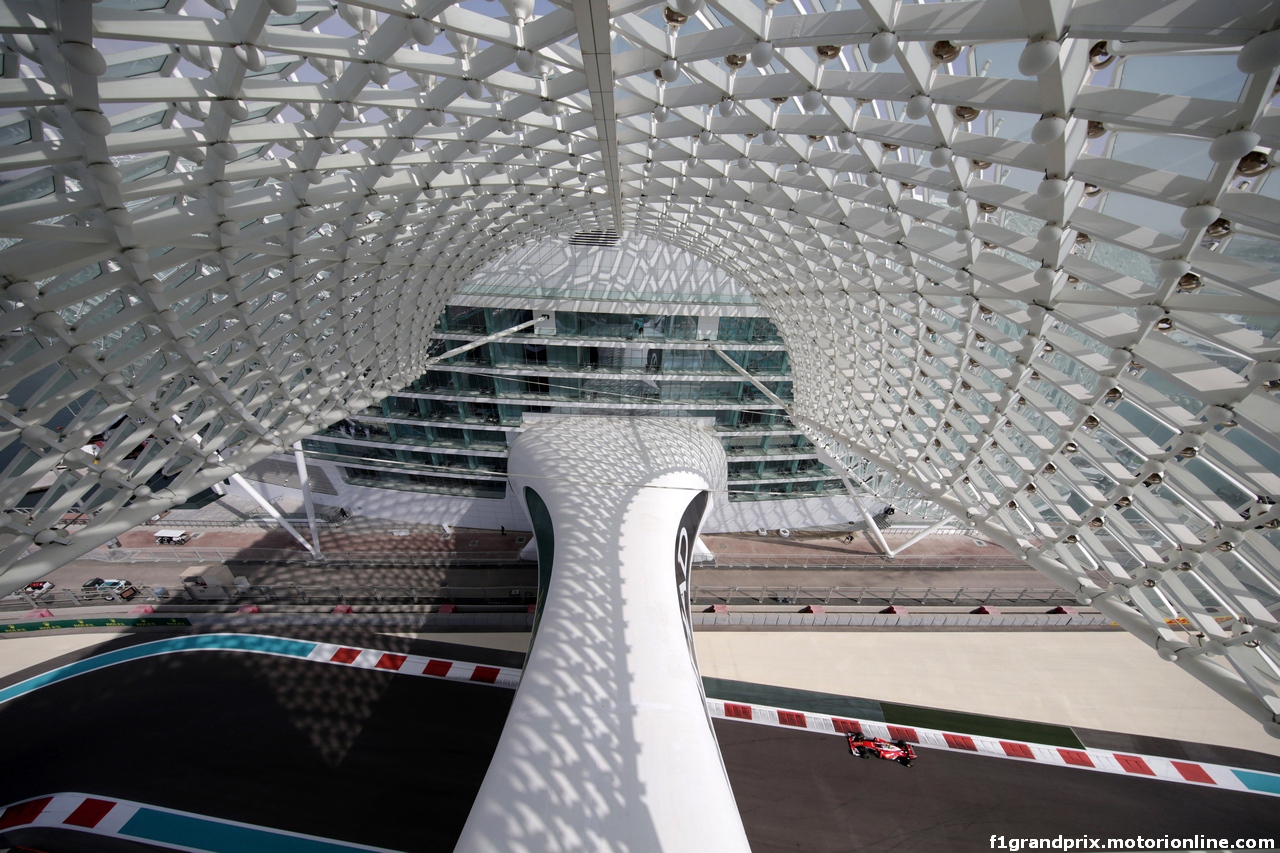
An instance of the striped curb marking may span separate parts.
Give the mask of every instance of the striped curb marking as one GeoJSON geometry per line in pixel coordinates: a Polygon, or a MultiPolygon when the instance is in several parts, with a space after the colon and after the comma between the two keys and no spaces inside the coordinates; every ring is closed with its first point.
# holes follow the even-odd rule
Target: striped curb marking
{"type": "MultiPolygon", "coordinates": [[[[708,698],[707,705],[713,717],[841,735],[858,731],[892,740],[904,739],[921,746],[1119,774],[1275,796],[1280,796],[1280,775],[1219,765],[1089,748],[1075,749],[911,727],[708,698]]],[[[165,639],[114,650],[46,672],[0,691],[0,703],[48,685],[101,668],[153,656],[188,651],[233,651],[280,656],[404,675],[488,684],[509,689],[517,688],[523,670],[336,644],[311,642],[257,634],[208,634],[165,639]]]]}
{"type": "Polygon", "coordinates": [[[8,805],[0,815],[0,832],[23,828],[53,828],[165,845],[169,849],[207,853],[339,853],[343,851],[375,851],[379,853],[395,853],[389,849],[338,841],[132,802],[73,793],[60,793],[8,805]]]}
{"type": "Polygon", "coordinates": [[[472,663],[325,643],[318,643],[306,656],[306,660],[352,666],[358,668],[381,670],[401,674],[490,684],[514,689],[518,686],[523,670],[515,668],[481,665],[472,663]]]}
{"type": "Polygon", "coordinates": [[[161,655],[197,651],[230,651],[286,657],[434,678],[490,684],[511,688],[518,686],[521,669],[480,665],[472,663],[262,635],[232,633],[194,635],[142,643],[103,653],[53,669],[0,690],[0,704],[37,689],[110,666],[161,655]]]}
{"type": "Polygon", "coordinates": [[[1183,761],[1153,756],[1123,753],[1092,748],[1076,749],[940,731],[851,718],[838,717],[751,704],[707,699],[712,717],[786,728],[796,728],[840,736],[858,732],[890,740],[903,740],[925,747],[1076,768],[1276,796],[1280,796],[1280,775],[1239,769],[1196,761],[1183,761]]]}

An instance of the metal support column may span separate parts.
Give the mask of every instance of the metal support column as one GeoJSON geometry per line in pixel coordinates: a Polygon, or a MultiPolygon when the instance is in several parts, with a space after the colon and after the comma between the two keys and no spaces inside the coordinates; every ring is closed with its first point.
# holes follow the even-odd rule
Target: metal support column
{"type": "Polygon", "coordinates": [[[431,358],[424,362],[424,367],[430,366],[457,355],[479,347],[535,325],[539,322],[548,318],[548,315],[543,314],[533,320],[528,321],[486,336],[431,358]]]}
{"type": "Polygon", "coordinates": [[[501,735],[455,849],[456,853],[580,849],[682,853],[748,853],[750,847],[705,707],[689,615],[689,570],[697,535],[711,497],[726,487],[723,445],[710,429],[666,418],[582,417],[533,423],[510,444],[510,488],[528,513],[537,540],[542,578],[535,633],[517,688],[501,735]],[[589,631],[592,620],[606,619],[617,630],[589,631]]]}
{"type": "Polygon", "coordinates": [[[237,473],[232,475],[230,479],[243,489],[311,554],[317,558],[321,558],[319,551],[310,544],[283,516],[280,512],[241,475],[237,473]]]}
{"type": "MultiPolygon", "coordinates": [[[[855,490],[848,476],[842,474],[841,480],[866,524],[869,533],[882,553],[892,558],[893,554],[880,530],[866,510],[855,490]]],[[[737,372],[746,379],[772,402],[784,409],[789,417],[795,420],[789,406],[734,360],[718,345],[711,345],[711,349],[737,372]]],[[[836,470],[842,470],[846,467],[832,457],[827,456],[835,463],[836,470]]],[[[818,446],[814,444],[820,455],[826,456],[818,446]]]]}
{"type": "Polygon", "coordinates": [[[882,554],[888,557],[893,557],[894,553],[883,536],[882,532],[874,520],[868,513],[848,476],[842,476],[841,480],[867,526],[868,533],[874,541],[882,554]]]}
{"type": "Polygon", "coordinates": [[[297,441],[293,446],[308,523],[315,554],[322,557],[318,535],[314,505],[309,484],[309,478],[304,454],[301,441],[297,441]]]}
{"type": "Polygon", "coordinates": [[[950,523],[954,518],[950,515],[938,521],[909,538],[906,542],[896,549],[890,552],[890,556],[896,556],[901,553],[927,536],[950,523]]]}

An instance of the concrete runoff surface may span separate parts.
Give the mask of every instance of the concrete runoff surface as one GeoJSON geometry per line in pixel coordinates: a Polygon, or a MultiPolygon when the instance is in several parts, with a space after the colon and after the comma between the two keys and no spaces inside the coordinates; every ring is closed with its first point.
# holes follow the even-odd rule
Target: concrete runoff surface
{"type": "MultiPolygon", "coordinates": [[[[702,676],[768,685],[1065,726],[1088,733],[1088,745],[1163,755],[1171,754],[1169,741],[1198,742],[1207,739],[1225,747],[1280,757],[1280,740],[1269,737],[1255,721],[1174,665],[1159,660],[1145,645],[1123,632],[1038,631],[1029,632],[887,630],[850,632],[694,632],[702,676]]],[[[399,635],[519,652],[528,647],[527,633],[415,633],[399,635]]]]}
{"type": "MultiPolygon", "coordinates": [[[[141,660],[84,675],[0,705],[0,725],[9,734],[5,765],[22,771],[0,774],[0,805],[60,791],[81,791],[320,836],[411,851],[451,851],[502,728],[513,693],[498,687],[392,676],[382,672],[255,655],[198,652],[141,660]]],[[[842,739],[828,735],[718,720],[716,731],[753,851],[988,850],[990,834],[1013,836],[1184,834],[1280,837],[1280,815],[1272,798],[923,749],[915,767],[851,758],[842,739]]],[[[327,640],[507,665],[517,656],[509,652],[411,640],[353,632],[327,640]]]]}
{"type": "MultiPolygon", "coordinates": [[[[882,631],[695,632],[700,669],[703,676],[1066,726],[1110,735],[1091,738],[1096,745],[1142,752],[1144,737],[1195,743],[1207,739],[1227,747],[1279,756],[1280,741],[1266,735],[1259,724],[1177,667],[1160,660],[1144,645],[1124,632],[1040,631],[1001,632],[987,631],[933,632],[895,629],[882,631]],[[1115,733],[1130,739],[1111,743],[1115,733]]],[[[433,640],[467,647],[452,657],[486,663],[475,655],[493,650],[522,654],[529,646],[527,632],[381,632],[351,642],[389,649],[392,643],[433,640]]],[[[0,638],[0,677],[54,655],[111,640],[113,634],[16,635],[0,638]]],[[[333,639],[333,629],[290,629],[291,636],[333,639]]],[[[521,666],[522,655],[505,665],[521,666]]]]}
{"type": "Polygon", "coordinates": [[[0,646],[0,679],[33,667],[41,666],[67,655],[82,653],[113,639],[119,632],[114,630],[102,631],[70,631],[47,634],[36,634],[4,637],[0,646]]]}
{"type": "Polygon", "coordinates": [[[1160,660],[1148,647],[1127,633],[1104,631],[966,631],[938,632],[895,629],[881,631],[697,632],[695,636],[701,672],[705,676],[1002,717],[1183,741],[1211,740],[1226,746],[1280,756],[1280,741],[1267,735],[1260,724],[1177,666],[1160,660]]]}

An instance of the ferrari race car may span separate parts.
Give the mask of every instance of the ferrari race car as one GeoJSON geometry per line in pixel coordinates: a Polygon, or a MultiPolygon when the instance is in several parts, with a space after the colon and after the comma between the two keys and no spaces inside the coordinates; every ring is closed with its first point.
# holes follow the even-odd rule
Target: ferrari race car
{"type": "Polygon", "coordinates": [[[911,767],[916,756],[913,748],[903,740],[892,742],[876,737],[869,737],[860,733],[848,733],[847,737],[850,753],[865,759],[869,759],[873,757],[897,762],[906,767],[911,767]]]}

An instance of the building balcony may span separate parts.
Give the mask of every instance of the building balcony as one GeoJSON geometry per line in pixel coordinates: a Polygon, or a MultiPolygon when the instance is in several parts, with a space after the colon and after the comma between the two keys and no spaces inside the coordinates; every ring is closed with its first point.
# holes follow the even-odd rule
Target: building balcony
{"type": "MultiPolygon", "coordinates": [[[[652,336],[626,336],[558,334],[553,336],[542,336],[514,334],[500,339],[502,343],[518,343],[539,346],[594,346],[614,348],[649,348],[659,344],[665,349],[704,350],[714,344],[737,350],[768,352],[782,351],[787,348],[780,340],[701,339],[652,336]]],[[[461,331],[444,331],[438,328],[433,335],[436,340],[464,343],[474,341],[487,336],[489,332],[461,331]]]]}
{"type": "Polygon", "coordinates": [[[344,465],[428,475],[435,475],[465,479],[473,478],[486,479],[506,479],[506,470],[428,464],[387,459],[377,459],[313,451],[308,451],[308,457],[316,459],[321,459],[344,465]]]}
{"type": "MultiPolygon", "coordinates": [[[[657,377],[670,381],[696,382],[701,381],[738,381],[741,376],[726,364],[723,370],[706,368],[692,369],[664,365],[655,369],[646,366],[626,367],[608,366],[566,365],[550,363],[503,364],[499,363],[443,362],[455,375],[480,375],[518,378],[544,376],[550,374],[563,377],[599,380],[617,379],[622,380],[657,377]]],[[[762,381],[792,381],[790,370],[751,369],[753,376],[762,381]]]]}
{"type": "Polygon", "coordinates": [[[399,436],[381,435],[376,433],[348,435],[338,432],[327,431],[313,436],[309,440],[320,440],[357,447],[370,446],[401,447],[407,449],[418,448],[449,455],[467,454],[481,456],[505,457],[507,453],[505,442],[474,443],[456,440],[430,439],[414,436],[399,436]]]}
{"type": "Polygon", "coordinates": [[[737,472],[729,471],[728,476],[728,482],[734,485],[757,484],[773,484],[781,482],[810,482],[831,479],[836,476],[834,472],[824,468],[815,468],[800,472],[737,472]]]}
{"type": "MultiPolygon", "coordinates": [[[[595,390],[578,392],[574,394],[546,394],[526,392],[458,390],[442,391],[435,392],[401,392],[395,396],[400,398],[469,403],[479,402],[497,405],[528,406],[590,405],[667,408],[678,407],[689,409],[777,409],[781,408],[762,396],[751,397],[747,396],[737,397],[726,395],[685,398],[664,398],[657,389],[650,393],[632,394],[595,390]]],[[[417,411],[404,408],[393,408],[385,414],[389,417],[418,415],[417,411]]],[[[787,396],[779,395],[784,402],[790,402],[787,396]]]]}

